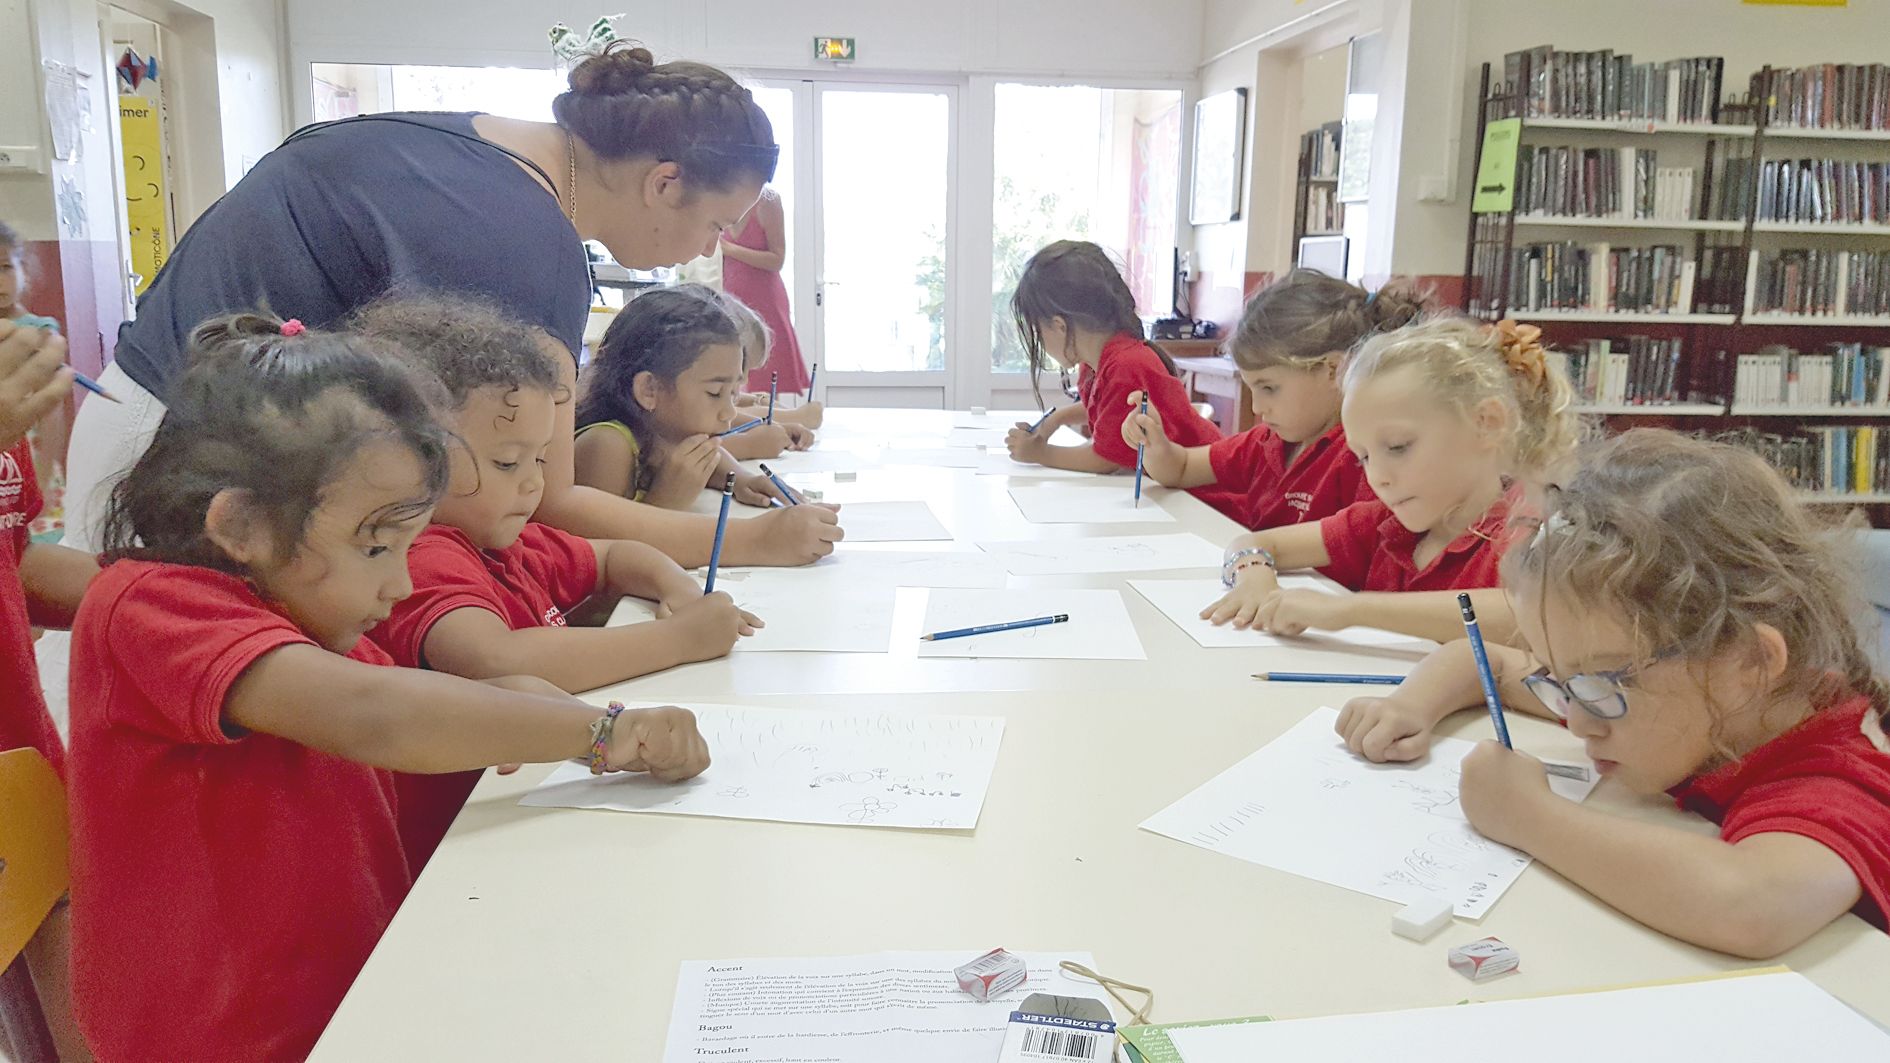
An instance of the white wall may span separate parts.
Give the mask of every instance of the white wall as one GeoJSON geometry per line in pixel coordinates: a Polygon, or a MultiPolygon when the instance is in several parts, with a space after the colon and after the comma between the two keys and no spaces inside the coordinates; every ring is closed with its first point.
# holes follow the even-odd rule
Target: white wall
{"type": "Polygon", "coordinates": [[[1571,50],[1611,49],[1633,53],[1638,61],[1716,55],[1726,57],[1725,89],[1743,93],[1748,76],[1764,65],[1789,66],[1828,62],[1890,62],[1890,0],[1850,0],[1847,7],[1763,6],[1708,0],[1585,0],[1580,3],[1520,2],[1516,0],[1402,0],[1419,14],[1412,22],[1402,152],[1405,179],[1399,185],[1393,267],[1399,275],[1458,274],[1462,269],[1469,177],[1475,146],[1474,96],[1479,64],[1488,61],[1499,68],[1504,53],[1543,44],[1571,50]],[[1440,180],[1453,175],[1453,200],[1444,205],[1419,201],[1426,178],[1440,180]],[[1464,8],[1461,21],[1433,16],[1433,6],[1464,8]],[[1461,136],[1451,137],[1453,122],[1461,136]]]}
{"type": "Polygon", "coordinates": [[[1302,134],[1328,122],[1342,120],[1347,84],[1348,48],[1342,45],[1307,55],[1301,60],[1300,107],[1297,128],[1302,134]]]}
{"type": "MultiPolygon", "coordinates": [[[[747,72],[828,69],[810,58],[815,35],[855,36],[860,58],[847,69],[862,75],[891,71],[948,75],[979,73],[1046,76],[1191,78],[1199,60],[1203,0],[1030,0],[964,0],[953,4],[922,0],[699,0],[664,3],[644,1],[614,5],[629,14],[617,23],[619,33],[646,42],[661,58],[689,58],[747,72]]],[[[559,19],[577,25],[594,17],[545,0],[407,0],[287,0],[294,113],[300,121],[308,116],[308,62],[344,62],[440,65],[550,66],[546,30],[559,19]]]]}

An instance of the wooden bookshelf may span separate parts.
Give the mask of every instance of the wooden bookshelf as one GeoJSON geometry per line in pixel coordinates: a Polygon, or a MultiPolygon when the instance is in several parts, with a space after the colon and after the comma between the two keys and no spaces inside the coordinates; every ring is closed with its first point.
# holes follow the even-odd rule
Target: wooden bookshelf
{"type": "MultiPolygon", "coordinates": [[[[1680,341],[1678,368],[1653,386],[1679,390],[1686,402],[1587,403],[1576,408],[1616,429],[1654,422],[1711,435],[1729,434],[1777,448],[1779,439],[1834,445],[1816,427],[1890,427],[1890,407],[1732,404],[1737,357],[1777,343],[1811,355],[1841,343],[1890,348],[1890,315],[1785,313],[1755,309],[1767,299],[1815,307],[1846,288],[1848,273],[1826,289],[1784,288],[1787,264],[1845,251],[1890,249],[1890,223],[1758,220],[1762,200],[1780,201],[1780,186],[1761,183],[1769,162],[1808,158],[1889,161],[1890,130],[1797,127],[1769,122],[1804,99],[1805,75],[1766,67],[1751,75],[1751,96],[1726,98],[1723,90],[1746,79],[1725,71],[1711,123],[1536,115],[1544,102],[1591,113],[1599,107],[1595,80],[1507,85],[1493,80],[1506,66],[1484,64],[1477,93],[1477,170],[1482,164],[1483,131],[1495,119],[1521,118],[1523,148],[1538,184],[1517,188],[1511,212],[1468,216],[1462,309],[1485,319],[1511,318],[1543,326],[1552,346],[1591,340],[1680,341]],[[1510,293],[1564,297],[1572,289],[1596,303],[1614,298],[1592,256],[1606,249],[1626,264],[1675,261],[1633,249],[1679,246],[1683,255],[1692,244],[1693,301],[1667,313],[1617,312],[1596,308],[1526,311],[1509,305],[1510,293]],[[1628,216],[1636,213],[1673,212],[1664,174],[1672,167],[1693,168],[1687,218],[1628,216]],[[1527,202],[1555,209],[1612,209],[1612,213],[1573,215],[1515,211],[1527,202]],[[1559,283],[1565,272],[1592,269],[1572,285],[1559,283]],[[1540,244],[1541,255],[1516,253],[1519,246],[1540,244]],[[1645,148],[1655,151],[1651,165],[1640,170],[1645,148]],[[1512,270],[1524,267],[1544,273],[1513,276],[1512,270]],[[1728,256],[1743,268],[1727,273],[1728,256]],[[1803,248],[1806,258],[1779,256],[1803,248]]],[[[1865,506],[1875,525],[1890,526],[1890,491],[1874,493],[1805,492],[1808,504],[1865,506]]],[[[1857,180],[1841,169],[1814,173],[1810,180],[1834,183],[1857,180]]],[[[1532,51],[1512,72],[1537,70],[1532,51]]],[[[1597,349],[1619,355],[1624,348],[1614,344],[1597,349]]]]}
{"type": "Polygon", "coordinates": [[[1337,201],[1337,164],[1343,131],[1341,122],[1328,122],[1301,135],[1296,182],[1293,236],[1291,246],[1294,263],[1299,261],[1301,241],[1307,238],[1342,236],[1344,206],[1337,201]],[[1313,216],[1316,197],[1331,197],[1333,217],[1339,224],[1329,228],[1323,225],[1324,219],[1313,216]]]}

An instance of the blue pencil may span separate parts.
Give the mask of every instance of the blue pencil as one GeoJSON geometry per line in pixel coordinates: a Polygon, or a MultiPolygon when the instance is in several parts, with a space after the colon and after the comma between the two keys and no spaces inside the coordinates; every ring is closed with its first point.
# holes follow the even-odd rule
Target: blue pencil
{"type": "Polygon", "coordinates": [[[762,463],[758,466],[764,474],[782,493],[791,505],[801,504],[802,500],[792,489],[771,470],[767,464],[762,463]]]}
{"type": "Polygon", "coordinates": [[[1402,682],[1404,677],[1392,675],[1326,673],[1305,673],[1275,671],[1255,674],[1252,678],[1280,682],[1380,685],[1395,686],[1402,682]]]}
{"type": "MultiPolygon", "coordinates": [[[[1134,491],[1134,505],[1138,509],[1142,491],[1142,482],[1144,471],[1145,444],[1138,444],[1134,491]]],[[[1146,417],[1148,410],[1148,395],[1144,392],[1141,400],[1139,412],[1146,417]]]]}
{"type": "Polygon", "coordinates": [[[1043,626],[1069,621],[1068,614],[1054,615],[1025,620],[944,631],[920,636],[922,641],[936,641],[1043,626]]]}
{"type": "Polygon", "coordinates": [[[772,425],[778,395],[779,371],[772,371],[768,411],[765,418],[766,423],[772,425]]]}
{"type": "Polygon", "coordinates": [[[756,419],[716,434],[717,438],[725,437],[740,434],[751,429],[762,425],[768,422],[763,419],[756,419]]]}
{"type": "MultiPolygon", "coordinates": [[[[120,400],[101,385],[95,380],[73,368],[74,381],[81,387],[114,403],[123,404],[120,400]]],[[[49,324],[39,326],[44,332],[56,333],[56,328],[49,324]]]]}
{"type": "Polygon", "coordinates": [[[1047,420],[1057,412],[1057,407],[1053,407],[1045,411],[1038,421],[1033,424],[1029,429],[1030,434],[1035,435],[1047,421],[1047,420]]]}
{"type": "Polygon", "coordinates": [[[736,479],[736,474],[732,472],[727,474],[724,485],[713,545],[706,576],[704,594],[713,593],[736,479]]]}
{"type": "Polygon", "coordinates": [[[76,370],[72,370],[75,382],[83,388],[109,401],[122,404],[119,399],[91,378],[76,370]]]}
{"type": "Polygon", "coordinates": [[[1486,704],[1499,739],[1506,748],[1513,748],[1506,724],[1492,669],[1489,663],[1484,643],[1470,597],[1466,592],[1458,595],[1460,610],[1478,670],[1486,704]]]}
{"type": "Polygon", "coordinates": [[[809,401],[813,401],[815,397],[815,381],[816,383],[819,367],[819,362],[814,362],[811,368],[809,382],[807,390],[807,397],[809,401]]]}

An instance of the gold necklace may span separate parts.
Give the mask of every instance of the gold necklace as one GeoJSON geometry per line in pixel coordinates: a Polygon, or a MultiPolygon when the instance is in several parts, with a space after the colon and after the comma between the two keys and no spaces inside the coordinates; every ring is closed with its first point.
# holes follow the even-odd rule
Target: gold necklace
{"type": "Polygon", "coordinates": [[[574,139],[572,134],[567,130],[566,135],[568,170],[567,197],[567,217],[575,229],[577,209],[575,192],[576,186],[576,169],[574,139]]]}

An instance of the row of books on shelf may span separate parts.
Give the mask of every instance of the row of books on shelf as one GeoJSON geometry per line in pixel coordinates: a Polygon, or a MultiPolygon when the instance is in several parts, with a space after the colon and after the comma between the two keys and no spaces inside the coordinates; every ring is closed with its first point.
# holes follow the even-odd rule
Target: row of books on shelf
{"type": "Polygon", "coordinates": [[[1521,213],[1538,215],[1683,220],[1693,217],[1694,169],[1690,167],[1658,167],[1653,149],[1540,146],[1519,153],[1514,184],[1517,194],[1516,209],[1521,213]]]}
{"type": "Polygon", "coordinates": [[[1524,117],[1541,117],[1642,120],[1672,122],[1713,122],[1718,121],[1724,65],[1722,57],[1702,57],[1635,63],[1631,55],[1611,51],[1559,51],[1548,45],[1506,54],[1504,61],[1504,81],[1523,96],[1524,117]]]}
{"type": "Polygon", "coordinates": [[[1757,219],[1767,221],[1883,224],[1890,221],[1890,163],[1823,159],[1776,159],[1761,163],[1757,191],[1757,219]]]}
{"type": "Polygon", "coordinates": [[[1827,64],[1765,71],[1752,75],[1752,98],[1765,101],[1767,126],[1831,129],[1890,130],[1890,65],[1874,63],[1870,64],[1827,64]]]}
{"type": "Polygon", "coordinates": [[[1697,260],[1693,249],[1674,245],[1615,247],[1606,242],[1583,243],[1564,241],[1514,245],[1509,251],[1506,294],[1502,292],[1503,262],[1501,246],[1479,246],[1476,267],[1485,299],[1503,293],[1507,307],[1523,311],[1563,310],[1626,313],[1732,313],[1739,296],[1738,247],[1709,247],[1697,260]]]}
{"type": "Polygon", "coordinates": [[[1314,184],[1307,187],[1305,229],[1308,234],[1335,233],[1343,228],[1343,204],[1339,202],[1336,185],[1314,184]]]}
{"type": "Polygon", "coordinates": [[[1875,317],[1890,315],[1890,251],[1861,251],[1800,248],[1752,251],[1746,283],[1748,312],[1844,317],[1849,316],[1875,317]]]}
{"type": "Polygon", "coordinates": [[[1815,494],[1874,495],[1890,491],[1890,432],[1872,424],[1805,428],[1790,434],[1743,432],[1723,434],[1719,438],[1751,449],[1780,471],[1795,488],[1815,494]]]}
{"type": "Polygon", "coordinates": [[[1833,344],[1823,353],[1807,354],[1783,345],[1768,345],[1753,353],[1739,355],[1736,360],[1733,393],[1734,406],[1744,409],[1770,407],[1823,407],[1880,411],[1890,408],[1890,374],[1884,371],[1890,359],[1890,347],[1869,347],[1860,343],[1833,344]]]}
{"type": "Polygon", "coordinates": [[[1706,246],[1697,257],[1692,249],[1672,244],[1618,247],[1606,242],[1558,241],[1511,245],[1505,262],[1502,247],[1492,242],[1478,243],[1473,268],[1479,296],[1486,305],[1501,300],[1506,307],[1521,312],[1562,311],[1617,313],[1671,313],[1790,315],[1812,318],[1890,318],[1890,250],[1753,249],[1742,266],[1738,246],[1706,246]]]}
{"type": "Polygon", "coordinates": [[[1311,176],[1319,178],[1336,178],[1339,167],[1339,148],[1341,137],[1342,123],[1331,121],[1305,134],[1303,138],[1311,163],[1311,176]]]}
{"type": "Polygon", "coordinates": [[[1634,336],[1581,340],[1550,353],[1553,360],[1569,379],[1577,404],[1612,406],[1635,404],[1668,404],[1682,402],[1720,402],[1720,396],[1699,394],[1691,389],[1680,340],[1634,336]]]}

